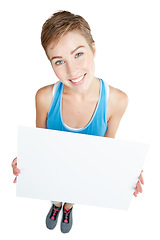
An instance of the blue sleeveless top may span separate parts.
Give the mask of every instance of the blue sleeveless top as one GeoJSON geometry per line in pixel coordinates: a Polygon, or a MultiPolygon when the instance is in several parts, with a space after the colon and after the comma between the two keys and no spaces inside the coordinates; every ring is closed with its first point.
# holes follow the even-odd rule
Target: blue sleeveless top
{"type": "Polygon", "coordinates": [[[99,99],[94,113],[89,123],[83,128],[78,129],[69,127],[63,122],[62,113],[62,99],[63,87],[63,83],[59,82],[54,94],[48,115],[47,120],[47,129],[57,130],[71,132],[84,134],[100,136],[104,136],[107,130],[107,118],[106,120],[107,112],[107,92],[105,86],[105,84],[101,78],[100,81],[100,90],[99,99]]]}

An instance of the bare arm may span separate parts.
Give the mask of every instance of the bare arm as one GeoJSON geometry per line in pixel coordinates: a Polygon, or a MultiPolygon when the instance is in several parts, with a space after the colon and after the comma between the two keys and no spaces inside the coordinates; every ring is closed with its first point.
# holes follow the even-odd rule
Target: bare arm
{"type": "Polygon", "coordinates": [[[44,93],[43,95],[43,91],[41,88],[36,94],[35,98],[36,112],[36,127],[41,128],[46,128],[46,125],[47,113],[45,109],[46,109],[45,98],[44,93]]]}
{"type": "Polygon", "coordinates": [[[115,138],[116,133],[121,120],[126,109],[128,104],[128,96],[123,92],[115,88],[111,87],[110,88],[110,93],[108,101],[107,114],[108,121],[107,122],[107,131],[105,135],[105,137],[115,138]]]}

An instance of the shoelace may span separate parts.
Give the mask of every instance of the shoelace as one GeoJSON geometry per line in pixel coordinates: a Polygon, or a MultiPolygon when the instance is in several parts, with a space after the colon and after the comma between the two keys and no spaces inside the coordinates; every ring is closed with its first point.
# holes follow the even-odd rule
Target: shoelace
{"type": "Polygon", "coordinates": [[[51,218],[51,219],[55,220],[58,212],[59,212],[60,209],[55,209],[53,206],[53,212],[51,218]]]}
{"type": "Polygon", "coordinates": [[[69,211],[65,210],[64,211],[64,221],[65,223],[69,223],[69,219],[68,221],[69,218],[69,215],[70,211],[68,210],[69,211]]]}

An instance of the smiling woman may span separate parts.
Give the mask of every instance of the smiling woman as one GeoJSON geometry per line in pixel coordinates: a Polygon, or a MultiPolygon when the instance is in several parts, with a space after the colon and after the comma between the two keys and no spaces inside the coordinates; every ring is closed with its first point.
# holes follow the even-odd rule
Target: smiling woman
{"type": "Polygon", "coordinates": [[[47,55],[51,62],[54,71],[56,75],[64,85],[64,90],[67,87],[77,92],[82,94],[86,93],[89,89],[90,84],[94,81],[97,81],[94,76],[94,58],[95,46],[93,42],[92,46],[92,50],[86,40],[79,30],[72,30],[71,32],[67,32],[59,41],[53,48],[54,40],[52,40],[46,49],[47,55]]]}
{"type": "MultiPolygon", "coordinates": [[[[92,37],[90,28],[88,24],[81,16],[65,11],[61,11],[52,15],[44,24],[42,28],[41,39],[42,45],[45,51],[55,73],[59,80],[57,83],[46,86],[38,90],[36,94],[36,127],[62,131],[66,131],[70,132],[114,138],[123,115],[128,105],[128,98],[126,94],[118,89],[110,86],[101,79],[95,76],[95,66],[94,62],[95,52],[95,43],[92,37]]],[[[63,215],[61,223],[61,231],[64,233],[69,232],[72,226],[72,215],[73,203],[65,203],[63,207],[63,215]]],[[[61,202],[54,202],[46,218],[46,226],[50,229],[55,228],[61,208],[62,204],[61,202]]],[[[141,183],[144,184],[142,174],[141,174],[135,190],[135,196],[142,191],[141,183]]],[[[16,164],[17,162],[15,158],[12,165],[16,176],[20,173],[16,164]]]]}

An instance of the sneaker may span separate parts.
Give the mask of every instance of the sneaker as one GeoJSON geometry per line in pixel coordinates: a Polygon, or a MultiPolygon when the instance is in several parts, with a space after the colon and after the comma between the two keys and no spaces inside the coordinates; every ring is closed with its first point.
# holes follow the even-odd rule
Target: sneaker
{"type": "Polygon", "coordinates": [[[63,205],[63,212],[61,224],[61,232],[63,233],[67,233],[71,230],[73,221],[72,218],[72,214],[73,206],[70,210],[66,210],[63,205]]]}
{"type": "Polygon", "coordinates": [[[59,213],[62,207],[61,205],[61,207],[57,207],[53,204],[46,218],[46,225],[48,229],[53,229],[55,228],[57,224],[58,218],[59,213]]]}

